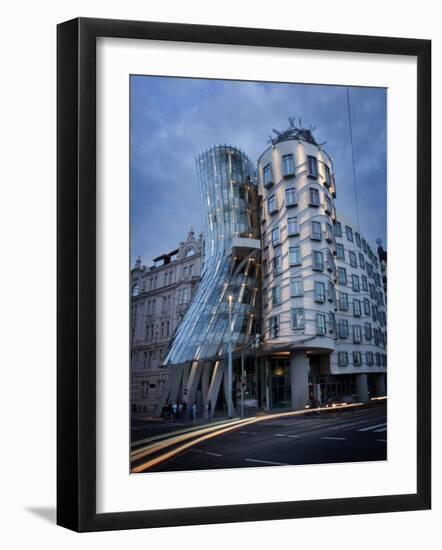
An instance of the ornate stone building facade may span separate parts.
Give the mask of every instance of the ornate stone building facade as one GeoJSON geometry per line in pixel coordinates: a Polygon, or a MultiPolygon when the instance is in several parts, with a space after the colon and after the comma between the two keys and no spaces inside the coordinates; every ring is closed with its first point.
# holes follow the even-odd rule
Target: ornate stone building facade
{"type": "Polygon", "coordinates": [[[131,272],[131,409],[133,413],[152,414],[169,376],[169,369],[162,365],[169,343],[193,296],[200,280],[202,264],[202,236],[196,239],[192,228],[185,241],[180,243],[177,249],[155,258],[151,267],[144,266],[140,258],[131,272]]]}

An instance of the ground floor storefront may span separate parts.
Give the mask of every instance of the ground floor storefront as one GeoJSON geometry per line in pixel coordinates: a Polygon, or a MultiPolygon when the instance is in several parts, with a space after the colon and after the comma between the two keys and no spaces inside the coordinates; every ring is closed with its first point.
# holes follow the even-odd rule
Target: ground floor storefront
{"type": "MultiPolygon", "coordinates": [[[[330,363],[330,354],[318,354],[301,350],[293,352],[288,352],[258,356],[234,357],[232,363],[232,398],[234,415],[257,414],[261,411],[303,409],[307,404],[324,406],[338,401],[353,402],[367,402],[372,398],[386,395],[386,372],[366,372],[362,371],[338,374],[331,372],[330,363]]],[[[175,402],[195,405],[199,416],[227,416],[229,390],[228,373],[228,366],[226,361],[205,362],[169,368],[167,388],[159,402],[156,414],[160,415],[175,402]]]]}

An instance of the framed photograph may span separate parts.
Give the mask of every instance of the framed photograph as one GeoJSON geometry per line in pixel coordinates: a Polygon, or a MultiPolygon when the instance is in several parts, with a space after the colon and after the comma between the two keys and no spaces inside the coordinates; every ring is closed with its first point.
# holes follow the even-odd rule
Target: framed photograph
{"type": "Polygon", "coordinates": [[[430,87],[431,43],[427,40],[81,18],[58,25],[58,422],[57,523],[77,532],[430,509],[431,503],[430,210],[431,100],[430,87]]]}

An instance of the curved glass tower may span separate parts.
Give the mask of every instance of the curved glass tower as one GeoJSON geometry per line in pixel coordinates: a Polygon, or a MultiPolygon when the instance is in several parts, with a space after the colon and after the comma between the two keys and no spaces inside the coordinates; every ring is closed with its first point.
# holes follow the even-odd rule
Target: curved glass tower
{"type": "Polygon", "coordinates": [[[202,374],[203,402],[211,401],[215,405],[223,377],[225,382],[224,370],[230,340],[234,351],[239,349],[259,331],[258,327],[260,307],[259,292],[260,246],[257,188],[255,181],[253,164],[243,152],[233,146],[215,146],[197,156],[196,163],[205,221],[204,263],[200,283],[172,339],[163,364],[171,369],[169,385],[161,402],[173,401],[181,394],[186,401],[192,401],[202,374]],[[230,317],[232,332],[229,326],[230,317]]]}
{"type": "Polygon", "coordinates": [[[205,220],[204,264],[200,284],[172,340],[164,364],[176,364],[222,357],[226,353],[229,337],[229,296],[232,296],[232,342],[234,347],[246,341],[254,331],[258,312],[258,275],[260,250],[257,195],[253,165],[244,153],[232,146],[216,146],[198,156],[196,162],[205,220]]]}

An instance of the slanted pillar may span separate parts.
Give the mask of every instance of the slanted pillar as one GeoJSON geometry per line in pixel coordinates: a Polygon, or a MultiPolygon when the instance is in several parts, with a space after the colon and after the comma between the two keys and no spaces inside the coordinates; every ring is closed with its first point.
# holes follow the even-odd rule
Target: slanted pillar
{"type": "Polygon", "coordinates": [[[194,402],[197,388],[201,376],[202,370],[202,365],[198,361],[194,361],[192,364],[187,382],[186,390],[187,390],[184,400],[189,404],[194,402]]]}
{"type": "Polygon", "coordinates": [[[208,419],[206,405],[210,399],[212,408],[211,411],[212,417],[213,417],[215,406],[217,401],[223,375],[225,368],[225,364],[220,361],[216,361],[213,371],[209,388],[207,398],[204,402],[204,418],[208,419]]]}
{"type": "Polygon", "coordinates": [[[212,364],[209,362],[205,362],[205,363],[202,369],[202,397],[203,403],[205,403],[207,399],[208,393],[209,391],[210,379],[212,364]]]}
{"type": "Polygon", "coordinates": [[[296,351],[291,353],[290,360],[291,397],[292,405],[292,409],[295,410],[303,409],[309,398],[308,389],[309,359],[304,351],[296,351]]]}
{"type": "Polygon", "coordinates": [[[365,403],[369,401],[368,385],[367,378],[367,374],[365,373],[355,374],[356,378],[356,382],[358,398],[358,401],[365,403]]]}
{"type": "Polygon", "coordinates": [[[374,376],[376,376],[376,394],[378,397],[382,397],[386,395],[385,377],[385,373],[378,373],[374,376]]]}

